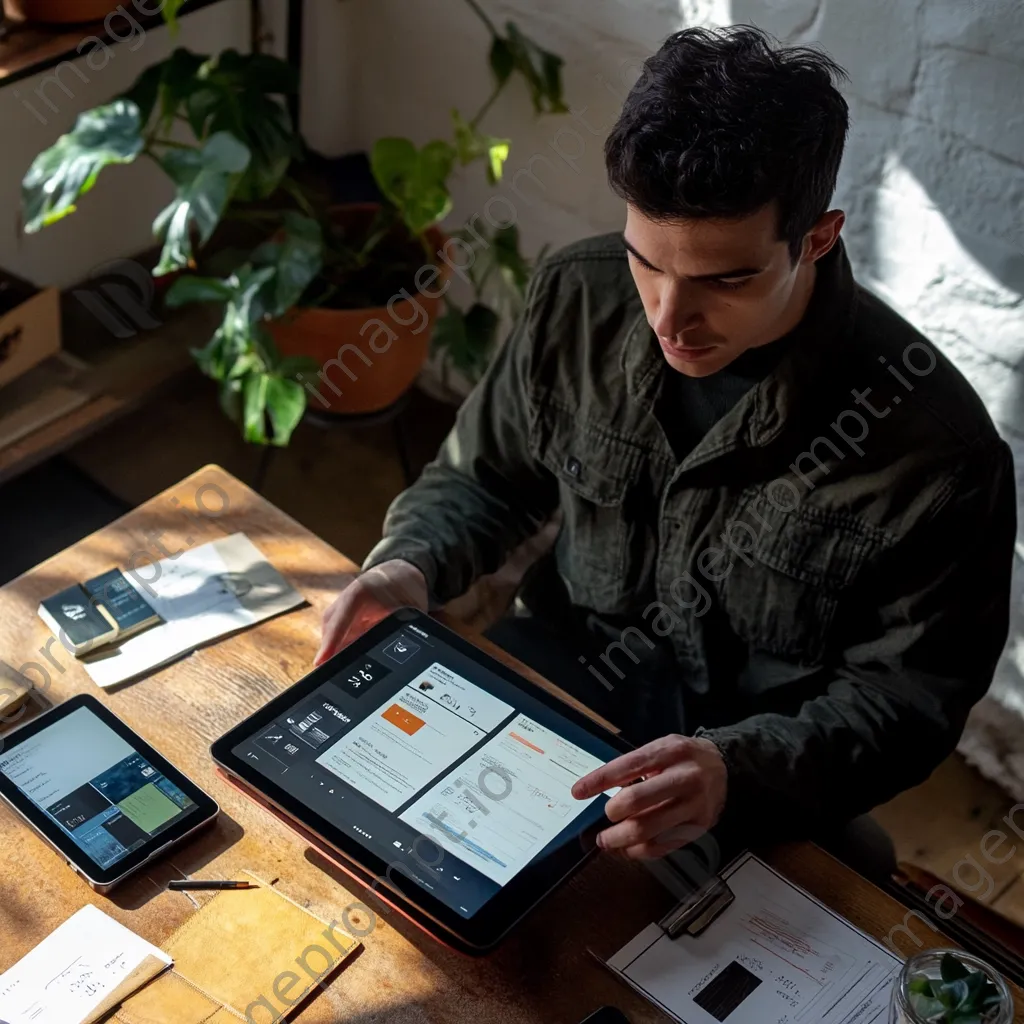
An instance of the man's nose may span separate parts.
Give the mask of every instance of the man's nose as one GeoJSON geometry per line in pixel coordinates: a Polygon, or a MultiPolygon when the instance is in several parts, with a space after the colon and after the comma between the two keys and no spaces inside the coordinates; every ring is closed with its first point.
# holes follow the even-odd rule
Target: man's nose
{"type": "Polygon", "coordinates": [[[674,338],[695,327],[699,326],[702,320],[702,314],[693,297],[676,288],[670,288],[663,294],[652,327],[659,336],[667,338],[674,338]]]}

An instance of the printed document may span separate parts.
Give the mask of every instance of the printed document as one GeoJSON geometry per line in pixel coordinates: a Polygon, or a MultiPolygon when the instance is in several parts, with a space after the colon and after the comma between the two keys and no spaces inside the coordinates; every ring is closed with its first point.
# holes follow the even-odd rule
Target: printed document
{"type": "Polygon", "coordinates": [[[680,1024],[885,1024],[888,1018],[891,989],[902,963],[879,943],[775,872],[758,858],[748,853],[723,873],[736,900],[700,935],[670,939],[653,923],[609,960],[608,966],[680,1024]]]}

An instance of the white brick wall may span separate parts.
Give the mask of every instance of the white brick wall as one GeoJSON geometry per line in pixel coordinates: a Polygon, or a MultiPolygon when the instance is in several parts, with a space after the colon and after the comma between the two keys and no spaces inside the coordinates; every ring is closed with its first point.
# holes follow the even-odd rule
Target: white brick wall
{"type": "MultiPolygon", "coordinates": [[[[574,168],[558,159],[551,146],[559,120],[533,120],[524,92],[517,90],[494,109],[484,127],[513,138],[512,171],[545,153],[554,169],[540,170],[545,190],[525,185],[516,201],[526,244],[531,248],[622,227],[622,208],[605,187],[600,145],[620,103],[622,66],[648,55],[671,32],[685,25],[753,22],[788,42],[821,45],[846,67],[852,81],[843,89],[852,107],[853,127],[836,202],[849,213],[845,238],[861,281],[876,289],[947,352],[981,393],[1024,468],[1024,151],[1024,5],[1018,0],[483,0],[498,21],[511,16],[540,41],[567,58],[567,99],[600,134],[574,122],[585,151],[574,168]]],[[[366,45],[360,73],[360,101],[355,132],[364,146],[383,133],[404,133],[424,141],[444,129],[446,112],[453,104],[469,110],[486,93],[485,32],[456,0],[377,0],[362,7],[359,32],[366,45]]],[[[1018,598],[1010,646],[999,671],[987,720],[1007,722],[1007,736],[1024,731],[1007,708],[1024,718],[1024,609],[1018,598]]],[[[456,213],[468,217],[488,195],[476,173],[459,183],[456,213]]],[[[967,740],[976,754],[984,741],[978,728],[967,740]]],[[[1024,756],[1014,777],[1024,793],[1024,756]]]]}

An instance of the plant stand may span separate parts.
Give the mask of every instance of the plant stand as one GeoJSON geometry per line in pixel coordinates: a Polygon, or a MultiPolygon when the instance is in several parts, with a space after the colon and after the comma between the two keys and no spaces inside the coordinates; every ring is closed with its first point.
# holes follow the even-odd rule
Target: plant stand
{"type": "MultiPolygon", "coordinates": [[[[396,401],[386,408],[373,413],[357,414],[327,414],[308,408],[302,422],[324,430],[373,428],[388,424],[392,424],[396,452],[402,472],[405,486],[411,486],[414,480],[403,416],[412,396],[411,387],[396,401]]],[[[251,486],[258,493],[262,495],[270,467],[279,449],[271,444],[263,447],[251,486]]]]}

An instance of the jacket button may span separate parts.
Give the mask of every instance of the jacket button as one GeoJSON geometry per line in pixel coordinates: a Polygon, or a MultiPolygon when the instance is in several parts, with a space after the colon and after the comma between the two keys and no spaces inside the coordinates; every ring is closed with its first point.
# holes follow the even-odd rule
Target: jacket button
{"type": "Polygon", "coordinates": [[[582,468],[582,463],[576,458],[570,455],[565,462],[565,469],[571,476],[579,478],[582,468]]]}

